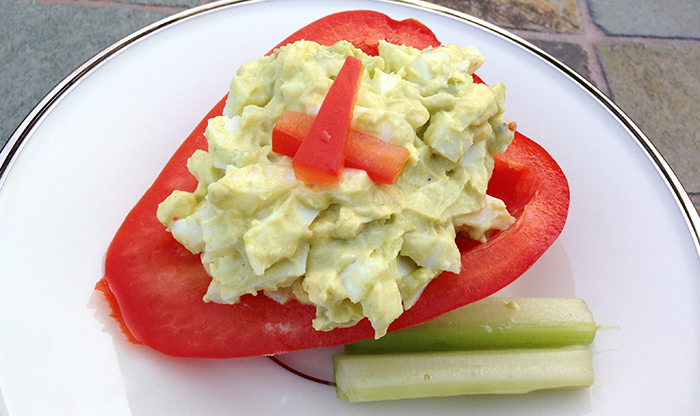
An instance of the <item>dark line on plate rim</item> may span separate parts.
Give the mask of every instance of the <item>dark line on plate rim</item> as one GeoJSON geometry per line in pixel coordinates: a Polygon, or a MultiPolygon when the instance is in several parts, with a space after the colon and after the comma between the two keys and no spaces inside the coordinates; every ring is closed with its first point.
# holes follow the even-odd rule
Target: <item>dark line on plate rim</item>
{"type": "Polygon", "coordinates": [[[275,356],[266,356],[271,360],[278,365],[284,369],[300,377],[323,385],[332,386],[336,386],[336,382],[329,381],[322,379],[309,375],[290,366],[286,364],[280,360],[275,356]]]}
{"type": "MultiPolygon", "coordinates": [[[[686,221],[693,234],[696,250],[700,255],[700,217],[688,195],[677,177],[663,157],[642,131],[617,105],[583,77],[539,48],[519,37],[501,28],[475,17],[438,5],[417,0],[377,0],[384,3],[403,4],[445,15],[482,28],[532,52],[565,74],[591,94],[595,99],[606,107],[638,142],[653,162],[672,190],[685,215],[686,221]]],[[[110,58],[128,46],[147,37],[163,28],[218,9],[238,6],[247,3],[263,2],[268,0],[221,0],[192,8],[168,17],[152,24],[124,38],[96,55],[70,74],[39,102],[10,137],[8,141],[0,151],[0,155],[3,159],[0,165],[0,190],[14,161],[33,131],[41,121],[69,90],[110,58]]]]}

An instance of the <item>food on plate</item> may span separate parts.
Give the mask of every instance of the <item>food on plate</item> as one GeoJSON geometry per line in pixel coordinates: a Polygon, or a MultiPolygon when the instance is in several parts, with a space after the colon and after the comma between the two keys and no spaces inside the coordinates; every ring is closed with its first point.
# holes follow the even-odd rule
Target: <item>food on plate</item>
{"type": "MultiPolygon", "coordinates": [[[[428,29],[415,20],[394,21],[377,12],[357,11],[334,14],[307,26],[259,60],[242,66],[232,81],[230,93],[206,117],[173,156],[155,182],[125,219],[107,253],[104,278],[98,283],[128,338],[173,356],[220,358],[276,354],[300,349],[342,345],[420,323],[496,292],[526,271],[558,236],[566,219],[569,198],[567,180],[553,159],[539,146],[516,131],[513,123],[503,118],[505,89],[501,82],[489,86],[471,76],[485,59],[474,47],[441,46],[428,29]],[[376,169],[356,164],[330,149],[327,158],[342,161],[337,184],[297,177],[294,160],[308,154],[301,144],[294,156],[273,151],[275,125],[289,110],[324,120],[322,109],[333,81],[349,56],[359,61],[363,68],[350,128],[406,150],[400,175],[376,182],[376,169]]],[[[312,177],[326,169],[312,163],[312,177]]]]}
{"type": "MultiPolygon", "coordinates": [[[[390,184],[394,183],[401,172],[410,154],[406,148],[391,143],[376,137],[351,128],[348,132],[344,165],[346,167],[364,170],[372,181],[379,183],[390,184]]],[[[294,111],[285,111],[275,124],[272,134],[272,150],[277,153],[293,157],[306,137],[315,119],[314,116],[294,111]]]]}
{"type": "MultiPolygon", "coordinates": [[[[352,53],[348,53],[334,78],[329,73],[328,81],[332,80],[329,89],[323,98],[309,130],[302,139],[299,148],[292,157],[292,164],[295,179],[307,184],[328,185],[339,185],[344,179],[342,178],[347,150],[347,138],[354,115],[355,107],[363,78],[363,62],[352,53]]],[[[303,73],[320,60],[319,53],[307,61],[304,56],[299,60],[295,55],[291,58],[290,66],[298,66],[290,72],[303,73]],[[310,63],[309,67],[303,68],[306,63],[310,63]]],[[[285,71],[280,74],[275,74],[272,81],[274,91],[284,89],[288,81],[294,84],[299,80],[289,80],[285,75],[297,76],[285,71]]],[[[304,41],[300,41],[293,44],[284,46],[275,52],[276,60],[280,59],[283,49],[292,48],[304,41]]],[[[272,92],[269,103],[264,106],[266,109],[275,98],[275,92],[272,92]]],[[[274,144],[277,137],[273,134],[266,134],[265,138],[271,137],[274,144]]],[[[306,89],[314,84],[301,81],[306,89]]],[[[266,145],[267,140],[258,141],[258,145],[266,145]]],[[[284,67],[286,63],[281,63],[275,67],[284,67]]],[[[282,96],[286,99],[286,94],[280,91],[282,96]]],[[[288,106],[292,103],[284,103],[288,106]]]]}
{"type": "Polygon", "coordinates": [[[584,299],[542,298],[514,298],[488,297],[440,316],[426,323],[393,332],[378,340],[370,339],[346,345],[345,353],[333,356],[337,397],[353,402],[477,394],[521,394],[543,389],[568,389],[589,387],[594,384],[593,353],[587,346],[594,340],[598,327],[584,299]]]}
{"type": "Polygon", "coordinates": [[[418,352],[435,351],[516,348],[548,348],[591,344],[598,329],[592,313],[583,299],[557,298],[527,298],[489,297],[442,315],[428,322],[388,334],[379,340],[369,339],[346,345],[345,352],[350,353],[418,352]]]}
{"type": "Polygon", "coordinates": [[[423,50],[379,41],[379,56],[368,56],[344,40],[327,47],[308,41],[299,41],[276,49],[275,53],[242,67],[234,79],[223,115],[210,120],[206,132],[210,151],[196,151],[187,164],[199,183],[195,192],[174,191],[158,208],[158,217],[178,241],[195,254],[199,254],[212,280],[205,301],[236,304],[243,295],[261,292],[281,302],[295,300],[316,307],[313,327],[325,331],[350,326],[367,317],[380,338],[391,323],[416,301],[427,283],[443,271],[460,272],[460,254],[455,239],[459,232],[484,242],[490,232],[507,228],[515,221],[501,201],[486,194],[494,154],[504,151],[514,136],[503,116],[505,96],[503,84],[491,86],[475,83],[470,75],[484,59],[474,48],[440,47],[423,50]],[[365,170],[343,168],[345,140],[350,121],[355,129],[407,150],[409,159],[393,185],[374,183],[365,170]],[[292,159],[273,152],[274,124],[286,110],[318,114],[309,133],[292,159]],[[347,62],[354,63],[354,79],[343,82],[347,62]],[[334,129],[341,129],[343,141],[330,140],[334,129]],[[346,102],[340,114],[324,114],[324,109],[338,110],[346,102]],[[333,87],[346,84],[344,92],[333,87]]]}
{"type": "Polygon", "coordinates": [[[492,350],[440,351],[417,353],[361,355],[334,355],[334,363],[337,397],[353,402],[482,394],[522,394],[539,390],[584,388],[593,385],[594,375],[592,361],[592,351],[585,346],[577,345],[571,347],[492,350]]]}

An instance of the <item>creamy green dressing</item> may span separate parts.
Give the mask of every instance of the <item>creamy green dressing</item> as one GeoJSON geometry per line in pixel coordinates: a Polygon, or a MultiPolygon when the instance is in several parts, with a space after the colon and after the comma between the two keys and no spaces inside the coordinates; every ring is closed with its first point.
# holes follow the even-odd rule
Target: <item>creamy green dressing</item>
{"type": "Polygon", "coordinates": [[[209,151],[196,151],[188,161],[188,168],[200,183],[194,193],[175,191],[158,207],[158,218],[178,240],[193,253],[198,253],[212,281],[204,301],[235,304],[244,294],[265,294],[280,302],[296,300],[317,306],[313,327],[322,331],[353,325],[365,317],[371,321],[377,338],[382,336],[391,322],[415,303],[427,283],[443,271],[459,272],[462,266],[455,238],[459,232],[484,242],[492,230],[506,228],[514,221],[501,201],[485,194],[493,167],[493,156],[505,150],[514,137],[504,116],[505,87],[501,82],[490,86],[473,83],[471,75],[485,60],[474,47],[445,46],[423,50],[381,42],[378,57],[368,56],[344,40],[328,47],[303,40],[276,50],[273,54],[243,65],[233,80],[223,115],[211,119],[206,130],[209,151]],[[361,59],[364,69],[352,127],[408,149],[411,155],[395,185],[374,184],[365,171],[346,168],[338,186],[324,186],[302,183],[295,178],[290,158],[271,152],[271,131],[285,109],[315,114],[347,55],[361,59]]]}

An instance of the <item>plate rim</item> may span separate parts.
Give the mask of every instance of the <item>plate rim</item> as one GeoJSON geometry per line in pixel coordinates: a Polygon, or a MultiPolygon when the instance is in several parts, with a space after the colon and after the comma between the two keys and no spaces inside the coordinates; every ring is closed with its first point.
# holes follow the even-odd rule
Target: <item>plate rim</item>
{"type": "MultiPolygon", "coordinates": [[[[488,33],[499,36],[530,53],[541,58],[586,91],[601,105],[608,110],[611,115],[635,140],[663,178],[666,185],[672,193],[676,202],[684,213],[683,217],[690,229],[697,253],[700,254],[700,234],[699,230],[700,218],[690,198],[669,166],[655,147],[638,127],[611,100],[585,79],[565,65],[530,43],[507,31],[469,15],[420,0],[369,0],[373,3],[384,4],[412,5],[424,10],[433,11],[444,16],[454,17],[459,21],[474,26],[480,26],[488,33]]],[[[87,79],[95,70],[125,49],[159,32],[163,29],[207,13],[241,5],[260,3],[269,3],[275,0],[222,0],[187,10],[160,20],[129,35],[100,52],[67,76],[40,101],[11,136],[6,146],[0,148],[0,192],[13,164],[23,148],[40,128],[45,119],[76,86],[87,79]]],[[[0,416],[8,413],[0,390],[0,416]]]]}
{"type": "MultiPolygon", "coordinates": [[[[637,142],[660,174],[671,191],[684,217],[687,226],[691,233],[696,252],[700,258],[700,216],[690,197],[671,167],[656,147],[646,135],[622,109],[593,84],[571,68],[540,48],[510,31],[481,19],[447,7],[421,0],[371,0],[378,3],[401,4],[419,8],[467,22],[499,36],[532,53],[551,65],[581,87],[611,114],[637,142]]],[[[107,61],[118,53],[167,27],[222,8],[241,6],[245,4],[266,2],[274,0],[220,0],[191,8],[159,20],[123,38],[99,52],[68,75],[46,94],[17,127],[0,151],[0,192],[9,172],[21,151],[43,120],[71,90],[107,61]]]]}

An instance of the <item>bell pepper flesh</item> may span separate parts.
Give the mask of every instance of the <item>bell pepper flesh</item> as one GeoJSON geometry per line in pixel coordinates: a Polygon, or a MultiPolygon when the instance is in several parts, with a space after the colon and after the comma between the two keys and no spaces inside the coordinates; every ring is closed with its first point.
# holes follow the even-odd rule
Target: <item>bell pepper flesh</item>
{"type": "Polygon", "coordinates": [[[346,40],[350,42],[357,48],[370,55],[378,56],[378,47],[380,39],[398,45],[404,44],[419,49],[440,46],[440,42],[432,31],[426,26],[415,19],[395,20],[382,13],[369,10],[354,10],[350,11],[340,12],[323,17],[300,29],[282,41],[277,47],[285,45],[302,39],[311,40],[328,47],[341,40],[346,40]]]}
{"type": "Polygon", "coordinates": [[[355,104],[360,86],[363,69],[362,62],[353,56],[348,56],[332,84],[308,133],[293,158],[293,166],[296,178],[303,182],[330,185],[339,183],[345,160],[347,138],[355,104]]]}
{"type": "MultiPolygon", "coordinates": [[[[282,305],[264,296],[245,295],[237,305],[226,305],[202,302],[202,298],[211,280],[197,255],[193,255],[175,240],[156,218],[156,206],[175,190],[193,191],[198,183],[186,168],[186,162],[195,150],[208,148],[203,134],[208,119],[222,112],[225,96],[201,122],[178,149],[152,185],[129,213],[109,246],[105,260],[105,275],[95,288],[102,291],[123,331],[132,342],[143,344],[164,354],[180,357],[224,358],[279,354],[301,349],[337,346],[372,337],[375,333],[368,321],[364,320],[352,327],[323,332],[314,330],[310,322],[315,316],[315,307],[294,301],[282,305]]],[[[534,142],[517,132],[516,137],[505,153],[497,155],[488,193],[504,201],[517,221],[507,229],[496,233],[485,243],[458,240],[463,264],[460,274],[445,272],[430,282],[415,305],[400,316],[390,327],[392,331],[424,322],[449,311],[491,295],[519,277],[542,255],[561,233],[567,217],[569,202],[569,187],[563,172],[547,152],[534,142]]],[[[315,28],[313,23],[303,29],[305,38],[313,40],[315,31],[322,37],[335,36],[338,41],[347,38],[341,29],[329,34],[325,23],[315,28]]],[[[345,21],[343,27],[353,28],[364,24],[365,11],[343,13],[333,17],[345,21]]],[[[411,30],[406,39],[411,39],[415,36],[411,30]]]]}

